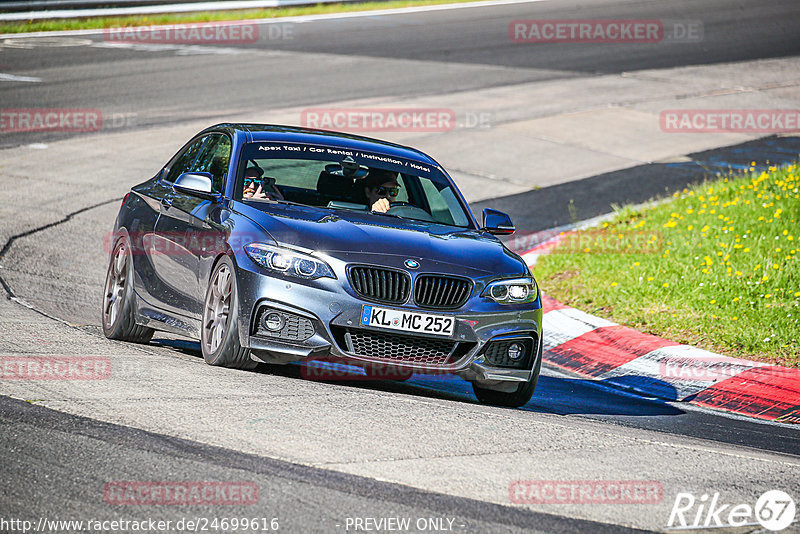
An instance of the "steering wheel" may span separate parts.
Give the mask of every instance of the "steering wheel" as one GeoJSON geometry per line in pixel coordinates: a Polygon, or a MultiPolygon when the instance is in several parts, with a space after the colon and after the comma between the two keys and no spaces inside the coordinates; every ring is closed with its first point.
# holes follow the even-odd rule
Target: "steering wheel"
{"type": "Polygon", "coordinates": [[[433,222],[432,216],[425,210],[405,201],[391,201],[389,210],[386,213],[388,214],[431,222],[433,222]]]}

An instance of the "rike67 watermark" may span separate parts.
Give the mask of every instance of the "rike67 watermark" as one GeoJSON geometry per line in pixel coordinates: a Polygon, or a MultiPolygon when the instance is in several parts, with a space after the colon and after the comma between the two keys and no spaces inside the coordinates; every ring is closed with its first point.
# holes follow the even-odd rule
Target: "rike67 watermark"
{"type": "Polygon", "coordinates": [[[711,495],[705,493],[698,497],[691,493],[686,492],[678,493],[674,502],[667,524],[667,529],[697,529],[731,527],[739,527],[759,525],[768,530],[776,532],[784,529],[794,522],[796,511],[796,505],[792,497],[782,490],[770,490],[762,494],[753,505],[749,503],[730,503],[723,500],[718,491],[711,495]]]}

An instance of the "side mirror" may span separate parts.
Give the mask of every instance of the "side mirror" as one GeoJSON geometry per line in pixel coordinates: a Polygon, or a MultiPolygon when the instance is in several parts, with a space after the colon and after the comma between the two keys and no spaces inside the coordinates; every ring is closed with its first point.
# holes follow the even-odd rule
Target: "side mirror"
{"type": "Polygon", "coordinates": [[[483,230],[494,235],[509,235],[515,233],[515,227],[509,216],[502,212],[492,209],[487,208],[483,210],[483,230]]]}
{"type": "Polygon", "coordinates": [[[210,200],[216,199],[217,195],[212,191],[212,174],[205,172],[197,172],[195,173],[183,173],[176,179],[172,187],[177,192],[183,193],[194,196],[210,200]]]}

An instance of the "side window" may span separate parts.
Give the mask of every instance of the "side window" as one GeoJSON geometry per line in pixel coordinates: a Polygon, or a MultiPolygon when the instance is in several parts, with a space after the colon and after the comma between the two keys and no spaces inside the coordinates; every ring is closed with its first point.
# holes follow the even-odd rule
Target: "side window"
{"type": "Polygon", "coordinates": [[[398,184],[400,187],[397,197],[391,199],[392,202],[399,201],[405,202],[409,202],[409,195],[408,191],[403,174],[399,174],[397,180],[398,184]]]}
{"type": "Polygon", "coordinates": [[[207,139],[206,143],[202,148],[191,170],[193,172],[208,172],[212,174],[212,186],[215,192],[222,192],[223,180],[229,165],[231,150],[231,141],[225,134],[211,134],[207,139]]]}
{"type": "Polygon", "coordinates": [[[169,183],[173,183],[179,176],[185,172],[190,172],[192,165],[201,149],[208,136],[205,136],[190,144],[189,147],[174,160],[164,180],[169,183]]]}
{"type": "Polygon", "coordinates": [[[426,178],[421,178],[420,180],[434,219],[438,222],[451,225],[454,224],[461,226],[465,226],[468,222],[461,209],[455,196],[449,186],[438,186],[430,180],[426,178]],[[453,213],[460,215],[459,220],[454,221],[453,213]],[[442,187],[441,191],[438,187],[442,187]]]}

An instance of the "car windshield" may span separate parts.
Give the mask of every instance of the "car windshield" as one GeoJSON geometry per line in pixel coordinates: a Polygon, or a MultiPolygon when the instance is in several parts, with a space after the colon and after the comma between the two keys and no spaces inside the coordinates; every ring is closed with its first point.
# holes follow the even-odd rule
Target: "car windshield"
{"type": "Polygon", "coordinates": [[[376,213],[377,216],[385,215],[461,227],[470,227],[470,219],[450,181],[435,167],[425,164],[392,156],[355,150],[303,144],[273,143],[249,143],[243,148],[234,197],[250,202],[278,201],[331,209],[369,211],[377,195],[389,201],[390,207],[387,213],[376,213]]]}

